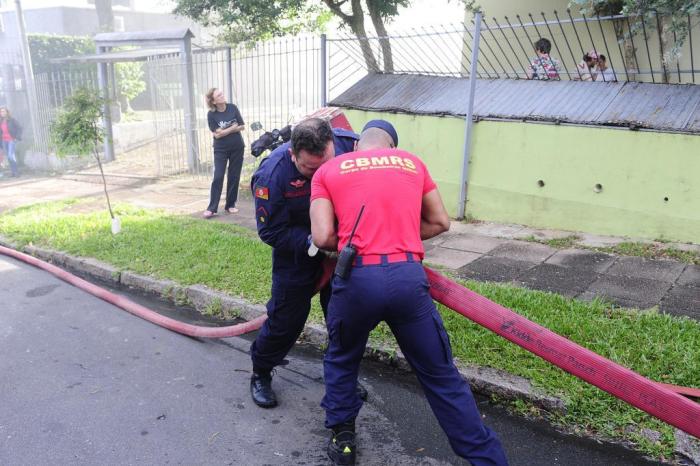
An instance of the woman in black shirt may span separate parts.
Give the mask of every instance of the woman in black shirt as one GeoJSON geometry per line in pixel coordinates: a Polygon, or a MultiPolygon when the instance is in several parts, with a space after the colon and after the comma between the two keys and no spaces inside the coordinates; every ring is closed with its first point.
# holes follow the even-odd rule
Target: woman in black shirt
{"type": "Polygon", "coordinates": [[[221,89],[213,88],[206,93],[206,102],[209,109],[208,116],[208,125],[213,134],[214,164],[214,177],[212,181],[209,206],[202,216],[209,219],[217,213],[223,184],[224,175],[228,162],[225,211],[229,213],[237,213],[236,204],[241,173],[245,146],[241,133],[245,128],[243,119],[236,105],[227,102],[221,89]]]}

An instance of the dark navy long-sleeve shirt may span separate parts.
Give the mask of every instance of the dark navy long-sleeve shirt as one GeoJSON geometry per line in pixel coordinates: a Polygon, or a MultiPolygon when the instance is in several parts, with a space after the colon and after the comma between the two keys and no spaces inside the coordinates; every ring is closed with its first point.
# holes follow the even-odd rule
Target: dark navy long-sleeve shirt
{"type": "MultiPolygon", "coordinates": [[[[307,253],[308,247],[307,239],[311,232],[309,211],[310,203],[311,181],[300,173],[291,159],[290,143],[285,143],[273,151],[268,157],[263,160],[253,176],[251,184],[255,201],[257,229],[260,238],[273,248],[273,284],[308,285],[316,280],[322,259],[321,255],[309,257],[307,253]]],[[[346,130],[333,128],[335,153],[336,156],[353,151],[358,135],[346,130]]]]}

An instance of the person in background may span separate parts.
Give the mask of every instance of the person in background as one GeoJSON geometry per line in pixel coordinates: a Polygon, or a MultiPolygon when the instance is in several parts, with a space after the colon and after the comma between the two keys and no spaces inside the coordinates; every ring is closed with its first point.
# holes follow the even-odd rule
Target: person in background
{"type": "Polygon", "coordinates": [[[0,107],[0,130],[2,141],[2,147],[10,165],[12,176],[15,177],[19,176],[18,167],[15,150],[17,141],[21,141],[22,135],[22,126],[11,115],[10,110],[6,107],[0,107]]]}
{"type": "Polygon", "coordinates": [[[608,67],[607,62],[606,56],[601,53],[598,57],[595,72],[595,81],[600,82],[612,82],[616,81],[615,76],[611,69],[608,67]]]}
{"type": "Polygon", "coordinates": [[[469,386],[454,364],[449,338],[429,291],[429,284],[421,262],[424,255],[423,241],[449,230],[450,220],[437,188],[424,163],[414,154],[397,149],[398,135],[393,126],[385,120],[372,120],[365,125],[355,152],[342,155],[323,164],[312,178],[310,215],[313,242],[320,248],[339,252],[326,321],[329,338],[324,364],[326,392],[321,405],[326,411],[326,427],[333,430],[326,450],[334,465],[353,465],[356,459],[355,421],[363,403],[356,391],[358,369],[371,331],[383,320],[387,323],[407,360],[416,374],[432,410],[446,434],[455,453],[475,466],[506,466],[508,461],[497,435],[484,424],[469,386]]]}
{"type": "Polygon", "coordinates": [[[208,125],[213,135],[214,163],[214,176],[211,186],[209,206],[203,214],[203,218],[210,218],[217,213],[223,186],[224,173],[227,173],[227,183],[225,211],[229,213],[238,213],[236,206],[245,145],[241,133],[246,128],[239,110],[236,105],[227,102],[223,92],[217,88],[211,88],[206,95],[206,104],[209,109],[208,116],[208,125]]]}
{"type": "Polygon", "coordinates": [[[551,42],[545,38],[540,38],[534,45],[537,56],[532,59],[527,71],[527,78],[534,80],[560,80],[560,66],[557,60],[550,56],[551,46],[551,42]]]}
{"type": "Polygon", "coordinates": [[[595,50],[591,50],[583,55],[582,61],[577,65],[577,74],[572,79],[576,80],[587,81],[594,81],[596,77],[596,70],[595,70],[598,59],[598,55],[595,50]]]}

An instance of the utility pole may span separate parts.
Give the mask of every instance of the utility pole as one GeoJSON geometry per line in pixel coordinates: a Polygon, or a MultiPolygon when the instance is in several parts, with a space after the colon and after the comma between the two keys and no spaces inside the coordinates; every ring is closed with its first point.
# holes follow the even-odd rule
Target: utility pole
{"type": "Polygon", "coordinates": [[[25,85],[27,90],[29,107],[29,112],[31,121],[33,141],[37,140],[38,129],[36,116],[37,106],[36,90],[35,85],[31,57],[26,32],[26,28],[21,4],[21,0],[15,0],[17,23],[20,36],[20,41],[22,50],[25,85]]]}

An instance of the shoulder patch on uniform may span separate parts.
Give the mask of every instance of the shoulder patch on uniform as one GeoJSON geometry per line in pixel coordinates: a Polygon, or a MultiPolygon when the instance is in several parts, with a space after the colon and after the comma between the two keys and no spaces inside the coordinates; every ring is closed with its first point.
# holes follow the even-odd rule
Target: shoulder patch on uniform
{"type": "Polygon", "coordinates": [[[260,206],[257,210],[257,220],[262,223],[265,223],[267,220],[268,214],[264,207],[260,206]]]}
{"type": "Polygon", "coordinates": [[[255,197],[261,199],[268,200],[269,198],[269,189],[268,187],[260,186],[256,186],[255,189],[255,197]]]}

